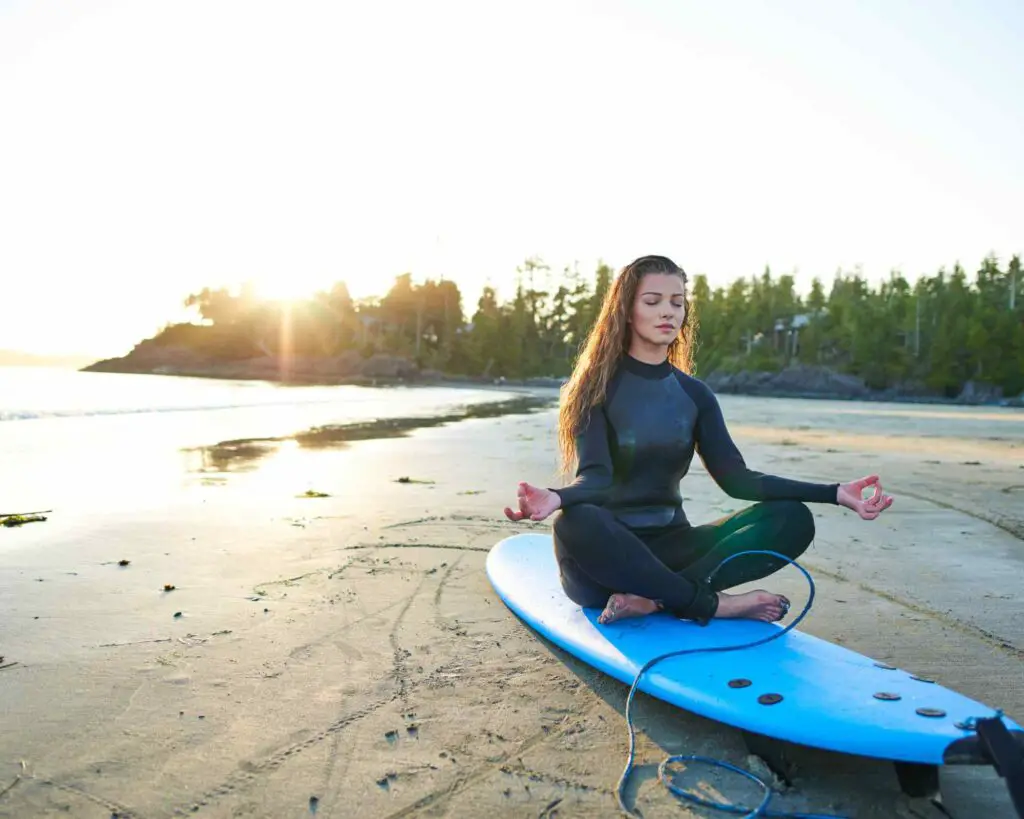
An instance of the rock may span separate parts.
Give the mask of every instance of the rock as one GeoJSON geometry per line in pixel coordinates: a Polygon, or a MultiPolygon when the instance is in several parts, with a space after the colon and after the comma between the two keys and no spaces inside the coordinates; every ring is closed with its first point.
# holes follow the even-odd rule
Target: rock
{"type": "Polygon", "coordinates": [[[971,404],[993,402],[997,401],[1003,397],[1002,388],[983,382],[976,382],[970,379],[964,385],[960,394],[956,399],[957,403],[971,404]]]}
{"type": "Polygon", "coordinates": [[[418,372],[418,367],[412,362],[399,356],[377,353],[365,360],[361,368],[361,375],[378,378],[404,378],[415,376],[418,372]]]}
{"type": "Polygon", "coordinates": [[[737,373],[712,373],[704,379],[713,390],[720,393],[855,398],[866,397],[870,392],[862,380],[854,376],[836,372],[826,367],[796,364],[776,373],[764,371],[741,371],[737,373]]]}

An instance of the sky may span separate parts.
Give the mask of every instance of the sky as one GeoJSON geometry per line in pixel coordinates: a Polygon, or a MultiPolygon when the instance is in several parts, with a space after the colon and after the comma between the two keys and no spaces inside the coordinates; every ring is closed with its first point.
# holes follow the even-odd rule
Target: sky
{"type": "Polygon", "coordinates": [[[269,295],[295,297],[344,279],[357,297],[384,293],[399,273],[455,279],[470,314],[485,283],[507,298],[522,260],[539,255],[557,271],[569,263],[591,272],[600,259],[618,268],[640,254],[662,253],[717,286],[764,270],[795,274],[799,288],[858,266],[873,282],[897,268],[911,279],[960,262],[971,272],[990,251],[1003,261],[1024,250],[1024,59],[1024,6],[1014,0],[835,0],[519,0],[512,2],[381,0],[377,2],[222,0],[0,0],[0,349],[118,356],[183,313],[183,298],[202,288],[253,280],[269,295]]]}

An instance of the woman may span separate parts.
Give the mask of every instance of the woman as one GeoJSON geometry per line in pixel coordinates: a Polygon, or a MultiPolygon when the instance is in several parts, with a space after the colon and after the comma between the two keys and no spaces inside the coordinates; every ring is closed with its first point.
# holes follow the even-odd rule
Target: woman
{"type": "Polygon", "coordinates": [[[696,323],[688,308],[685,272],[665,256],[643,256],[623,268],[610,289],[562,397],[557,436],[566,474],[577,464],[575,481],[560,489],[545,489],[523,482],[518,485],[518,510],[504,509],[509,519],[541,521],[558,511],[554,526],[554,544],[562,586],[569,598],[582,607],[602,607],[601,624],[663,610],[704,625],[714,617],[779,621],[789,609],[789,600],[764,590],[729,595],[723,590],[762,578],[787,564],[769,555],[750,555],[734,559],[709,581],[712,570],[730,555],[749,550],[771,550],[796,560],[808,547],[814,537],[814,521],[806,502],[841,504],[871,521],[893,504],[874,475],[846,483],[816,484],[767,475],[749,469],[728,433],[718,402],[709,387],[689,374],[696,323]],[[713,479],[729,496],[758,503],[710,524],[691,526],[683,510],[679,482],[687,474],[695,449],[713,479]],[[863,489],[874,487],[873,495],[864,500],[863,489]]]}

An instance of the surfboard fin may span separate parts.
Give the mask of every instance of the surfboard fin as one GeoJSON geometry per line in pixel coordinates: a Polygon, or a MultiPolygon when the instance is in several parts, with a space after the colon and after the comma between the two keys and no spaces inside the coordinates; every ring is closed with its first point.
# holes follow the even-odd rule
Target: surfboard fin
{"type": "Polygon", "coordinates": [[[908,796],[914,798],[934,799],[938,797],[940,789],[939,769],[937,765],[896,761],[894,766],[898,781],[902,792],[908,796]]]}
{"type": "Polygon", "coordinates": [[[796,773],[796,768],[786,752],[786,745],[783,741],[746,730],[741,730],[741,735],[746,749],[749,754],[760,759],[776,778],[786,787],[792,786],[796,773]]]}

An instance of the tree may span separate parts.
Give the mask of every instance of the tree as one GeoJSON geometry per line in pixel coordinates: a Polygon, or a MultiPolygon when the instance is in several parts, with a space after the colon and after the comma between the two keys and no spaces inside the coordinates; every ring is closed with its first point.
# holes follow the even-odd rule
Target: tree
{"type": "MultiPolygon", "coordinates": [[[[1015,396],[1024,390],[1024,279],[1019,255],[1004,264],[990,254],[970,279],[960,264],[918,278],[912,284],[897,270],[873,287],[859,271],[837,271],[828,287],[816,276],[802,299],[791,274],[775,275],[768,266],[757,276],[735,278],[715,289],[704,274],[693,278],[691,304],[701,323],[695,362],[703,376],[718,371],[781,369],[796,360],[861,376],[869,386],[882,389],[913,381],[943,395],[956,396],[971,379],[1015,396]]],[[[333,356],[357,348],[367,355],[384,349],[416,360],[419,366],[472,375],[519,377],[568,374],[610,288],[614,271],[602,262],[587,276],[574,265],[565,267],[557,277],[540,257],[529,257],[517,268],[518,280],[512,299],[502,301],[493,287],[483,288],[470,323],[466,324],[459,287],[445,278],[414,284],[411,272],[398,275],[384,296],[355,302],[342,281],[306,300],[285,305],[260,299],[253,286],[206,288],[187,297],[184,304],[196,312],[199,324],[169,325],[159,336],[168,345],[203,347],[214,357],[241,358],[263,355],[333,356]]]]}

